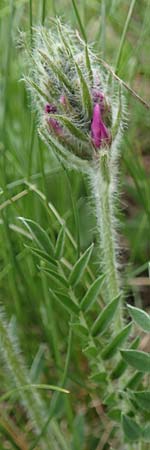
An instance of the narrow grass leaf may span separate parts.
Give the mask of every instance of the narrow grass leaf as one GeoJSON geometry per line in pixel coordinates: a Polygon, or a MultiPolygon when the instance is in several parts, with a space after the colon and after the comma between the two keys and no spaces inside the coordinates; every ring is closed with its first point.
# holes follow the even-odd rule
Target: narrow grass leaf
{"type": "Polygon", "coordinates": [[[81,310],[87,312],[93,305],[97,299],[97,298],[99,294],[104,281],[105,275],[100,275],[97,280],[94,281],[85,295],[82,300],[80,304],[80,306],[81,310]]]}
{"type": "Polygon", "coordinates": [[[56,259],[61,259],[62,255],[63,256],[65,241],[65,231],[64,227],[61,227],[60,231],[57,238],[55,249],[55,255],[56,259]]]}
{"type": "Polygon", "coordinates": [[[45,251],[49,254],[53,253],[53,246],[48,235],[44,229],[36,222],[30,219],[27,219],[23,217],[19,217],[19,221],[20,219],[22,222],[30,232],[33,238],[41,249],[45,251]]]}
{"type": "Polygon", "coordinates": [[[124,360],[130,365],[139,371],[146,373],[146,372],[150,373],[150,354],[142,351],[136,350],[121,350],[121,353],[124,360]]]}
{"type": "Polygon", "coordinates": [[[128,416],[123,414],[122,417],[122,425],[124,433],[126,437],[129,441],[137,441],[141,438],[142,432],[141,428],[140,427],[132,418],[128,416]]]}
{"type": "Polygon", "coordinates": [[[143,310],[136,307],[130,306],[132,305],[127,305],[129,312],[133,320],[136,324],[140,326],[140,328],[146,332],[150,332],[150,316],[144,311],[143,310]]]}
{"type": "Polygon", "coordinates": [[[0,397],[0,403],[7,400],[10,397],[20,391],[25,391],[34,389],[52,390],[64,393],[69,393],[69,391],[65,389],[58,386],[53,385],[39,384],[28,384],[17,388],[15,388],[9,391],[5,394],[0,397]]]}
{"type": "Polygon", "coordinates": [[[107,305],[105,307],[100,313],[98,317],[94,323],[91,331],[93,336],[95,337],[105,332],[111,322],[116,311],[118,307],[120,299],[120,296],[117,296],[107,305]]]}
{"type": "Polygon", "coordinates": [[[60,303],[62,307],[66,309],[69,314],[75,313],[74,314],[78,315],[79,311],[78,305],[68,296],[58,291],[55,291],[55,294],[50,288],[49,290],[50,292],[54,300],[55,300],[60,303]]]}
{"type": "Polygon", "coordinates": [[[74,266],[70,274],[69,280],[69,284],[71,284],[71,286],[76,286],[79,282],[82,277],[85,270],[87,266],[90,259],[93,248],[93,243],[82,255],[78,260],[74,266]]]}
{"type": "Polygon", "coordinates": [[[82,35],[84,40],[85,40],[86,43],[87,39],[84,27],[81,20],[78,8],[75,0],[72,0],[72,3],[74,10],[76,16],[80,31],[82,35]]]}
{"type": "Polygon", "coordinates": [[[113,342],[110,342],[102,352],[101,355],[103,360],[113,357],[116,352],[116,351],[124,342],[128,337],[131,331],[132,325],[132,323],[128,323],[130,324],[126,325],[112,341],[113,342]]]}

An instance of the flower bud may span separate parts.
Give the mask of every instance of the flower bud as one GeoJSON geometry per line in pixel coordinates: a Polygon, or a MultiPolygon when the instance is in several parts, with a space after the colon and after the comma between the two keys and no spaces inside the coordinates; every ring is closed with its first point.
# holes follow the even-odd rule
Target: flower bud
{"type": "Polygon", "coordinates": [[[30,55],[31,66],[30,77],[26,78],[28,84],[32,93],[32,97],[38,111],[40,133],[51,147],[55,148],[56,152],[71,163],[73,158],[75,162],[83,160],[90,161],[95,160],[101,151],[106,151],[111,152],[114,120],[114,98],[107,94],[107,85],[103,70],[98,61],[86,44],[68,28],[62,25],[58,18],[50,29],[42,28],[35,29],[34,34],[34,43],[32,51],[30,55]]]}

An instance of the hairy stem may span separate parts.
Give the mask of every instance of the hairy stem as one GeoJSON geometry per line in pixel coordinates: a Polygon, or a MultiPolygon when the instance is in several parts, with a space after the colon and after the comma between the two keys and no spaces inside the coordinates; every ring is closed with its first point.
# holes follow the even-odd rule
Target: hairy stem
{"type": "MultiPolygon", "coordinates": [[[[6,368],[9,370],[11,377],[18,389],[25,385],[31,384],[31,381],[29,377],[28,372],[25,366],[18,344],[17,338],[12,335],[11,332],[10,327],[6,321],[4,313],[0,309],[0,334],[1,354],[3,358],[6,368]]],[[[44,422],[45,414],[45,406],[41,398],[37,392],[32,390],[21,391],[20,390],[20,396],[22,401],[31,420],[35,430],[36,434],[39,434],[41,429],[44,422]]],[[[45,433],[44,439],[41,445],[41,449],[46,450],[51,449],[52,447],[49,439],[49,435],[45,433]]]]}
{"type": "MultiPolygon", "coordinates": [[[[101,256],[100,257],[102,269],[106,274],[106,299],[108,302],[121,293],[120,288],[118,271],[117,264],[116,234],[115,229],[114,201],[113,186],[113,181],[109,163],[109,155],[105,153],[100,155],[98,162],[95,167],[92,176],[92,185],[94,190],[96,209],[98,228],[100,235],[101,256]]],[[[121,318],[121,310],[119,313],[116,327],[121,328],[122,319],[121,318]]]]}

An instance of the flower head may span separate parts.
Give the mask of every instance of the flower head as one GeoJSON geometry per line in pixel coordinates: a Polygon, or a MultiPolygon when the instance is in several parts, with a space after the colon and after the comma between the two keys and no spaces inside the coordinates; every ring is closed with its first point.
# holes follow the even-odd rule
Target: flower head
{"type": "Polygon", "coordinates": [[[39,126],[41,135],[46,141],[60,156],[72,162],[76,162],[94,160],[101,151],[111,151],[113,121],[114,101],[108,93],[106,78],[103,73],[103,70],[96,58],[86,44],[68,28],[62,25],[58,18],[50,29],[42,28],[35,29],[33,50],[30,54],[31,59],[31,76],[26,78],[27,83],[32,93],[32,97],[39,113],[39,126]]]}

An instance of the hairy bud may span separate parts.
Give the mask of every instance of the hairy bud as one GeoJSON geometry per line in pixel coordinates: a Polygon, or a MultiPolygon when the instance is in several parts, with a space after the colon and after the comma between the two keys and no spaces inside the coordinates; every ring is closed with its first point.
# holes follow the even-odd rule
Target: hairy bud
{"type": "MultiPolygon", "coordinates": [[[[30,76],[26,77],[26,81],[32,93],[32,97],[38,113],[39,119],[39,128],[41,136],[45,139],[48,145],[62,158],[68,161],[70,165],[78,163],[82,169],[83,162],[94,161],[102,150],[110,153],[113,139],[115,139],[117,133],[114,135],[113,131],[117,117],[116,110],[116,102],[112,96],[108,94],[107,79],[97,58],[77,34],[74,33],[57,19],[49,29],[39,27],[34,30],[34,37],[33,48],[30,54],[30,76]]],[[[118,131],[118,127],[114,129],[118,131]]]]}

